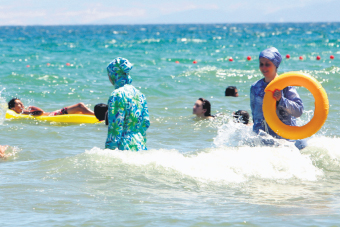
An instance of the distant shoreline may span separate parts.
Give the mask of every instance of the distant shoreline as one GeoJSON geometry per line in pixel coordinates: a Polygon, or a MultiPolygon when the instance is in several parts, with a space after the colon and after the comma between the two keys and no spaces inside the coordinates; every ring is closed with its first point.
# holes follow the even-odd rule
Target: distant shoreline
{"type": "Polygon", "coordinates": [[[186,25],[248,25],[246,24],[253,25],[277,25],[298,24],[340,24],[340,21],[336,21],[330,22],[324,21],[326,22],[272,22],[268,23],[262,22],[231,22],[219,23],[221,22],[215,23],[152,23],[146,24],[142,23],[116,24],[64,24],[52,25],[54,24],[46,25],[39,24],[25,25],[0,25],[0,27],[54,27],[63,26],[67,27],[78,26],[159,26],[186,25]]]}

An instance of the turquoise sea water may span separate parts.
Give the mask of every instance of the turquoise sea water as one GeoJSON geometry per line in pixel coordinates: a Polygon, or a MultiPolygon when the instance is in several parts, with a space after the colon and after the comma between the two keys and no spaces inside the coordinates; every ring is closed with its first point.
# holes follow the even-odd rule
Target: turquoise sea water
{"type": "MultiPolygon", "coordinates": [[[[0,226],[340,226],[340,153],[339,146],[340,138],[338,93],[340,88],[340,23],[314,23],[310,24],[255,24],[175,25],[101,26],[62,26],[0,27],[0,71],[1,111],[5,110],[6,102],[14,96],[20,97],[26,106],[31,105],[40,107],[46,111],[52,111],[80,102],[87,104],[92,109],[96,103],[106,103],[113,87],[107,79],[106,66],[114,58],[119,56],[127,58],[135,65],[131,73],[134,86],[140,89],[147,97],[151,121],[147,136],[148,151],[136,152],[104,150],[107,128],[101,124],[59,124],[22,120],[1,120],[0,144],[10,146],[6,153],[8,157],[0,160],[0,226]],[[250,147],[243,141],[255,137],[251,132],[251,128],[232,122],[230,116],[233,111],[243,109],[250,112],[249,97],[250,85],[262,77],[258,67],[258,53],[269,46],[276,46],[283,56],[290,53],[291,59],[283,59],[279,72],[301,71],[309,74],[321,82],[329,97],[330,111],[326,123],[318,133],[310,138],[308,147],[300,151],[289,143],[281,141],[279,147],[262,147],[256,143],[250,147]],[[208,99],[212,104],[212,113],[222,112],[223,116],[213,121],[197,121],[192,114],[193,103],[200,97],[208,99]],[[239,98],[224,97],[224,89],[230,85],[238,86],[239,98]],[[334,55],[336,59],[330,60],[329,55],[334,55]],[[317,55],[321,55],[321,61],[316,60],[317,55]],[[253,60],[247,61],[247,56],[251,56],[253,60]]],[[[305,124],[312,117],[314,102],[312,95],[304,88],[297,89],[305,105],[306,112],[299,120],[300,125],[305,124]]]]}

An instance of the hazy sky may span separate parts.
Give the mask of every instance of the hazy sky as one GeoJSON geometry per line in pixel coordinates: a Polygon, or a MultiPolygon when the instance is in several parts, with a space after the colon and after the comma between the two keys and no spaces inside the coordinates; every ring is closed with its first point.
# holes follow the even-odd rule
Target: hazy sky
{"type": "Polygon", "coordinates": [[[197,23],[251,23],[264,22],[268,23],[273,22],[340,22],[340,0],[153,0],[144,0],[140,1],[134,0],[127,1],[103,0],[0,0],[0,25],[67,25],[90,24],[142,24],[197,23]]]}

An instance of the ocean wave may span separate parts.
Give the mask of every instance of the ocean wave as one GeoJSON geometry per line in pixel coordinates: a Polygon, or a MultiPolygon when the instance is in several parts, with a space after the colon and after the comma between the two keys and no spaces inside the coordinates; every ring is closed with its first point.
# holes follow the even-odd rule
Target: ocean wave
{"type": "Polygon", "coordinates": [[[125,169],[134,169],[138,166],[138,171],[150,173],[150,169],[156,176],[162,174],[170,175],[175,174],[183,176],[201,183],[207,183],[212,182],[220,184],[240,183],[255,179],[270,180],[284,180],[295,179],[306,181],[316,181],[318,177],[323,176],[323,171],[315,166],[309,156],[301,153],[296,149],[281,147],[274,148],[270,147],[221,147],[206,149],[205,151],[188,154],[183,154],[175,150],[167,150],[163,149],[138,152],[111,150],[102,150],[98,148],[93,148],[85,153],[92,157],[94,168],[101,172],[106,165],[106,175],[110,172],[108,166],[114,169],[122,165],[130,166],[125,169]]]}

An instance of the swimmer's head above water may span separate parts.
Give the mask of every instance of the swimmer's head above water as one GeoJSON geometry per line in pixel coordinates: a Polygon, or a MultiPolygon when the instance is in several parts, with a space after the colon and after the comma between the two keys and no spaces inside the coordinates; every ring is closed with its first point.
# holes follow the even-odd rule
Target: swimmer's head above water
{"type": "Polygon", "coordinates": [[[96,117],[99,121],[105,120],[106,125],[108,125],[108,105],[101,103],[96,105],[95,105],[94,109],[94,113],[96,117]]]}
{"type": "Polygon", "coordinates": [[[15,97],[16,98],[12,98],[8,103],[8,109],[15,111],[17,113],[22,113],[25,108],[23,104],[20,99],[19,99],[15,97]]]}
{"type": "Polygon", "coordinates": [[[246,125],[249,123],[249,113],[247,111],[241,110],[239,110],[233,113],[234,122],[237,123],[242,123],[246,125]]]}
{"type": "Polygon", "coordinates": [[[204,118],[211,118],[211,105],[209,101],[205,99],[201,98],[199,98],[195,103],[193,109],[193,115],[194,113],[197,117],[204,118]]]}
{"type": "Polygon", "coordinates": [[[238,97],[239,95],[238,96],[238,91],[236,86],[228,86],[225,91],[225,96],[227,96],[238,97]]]}

